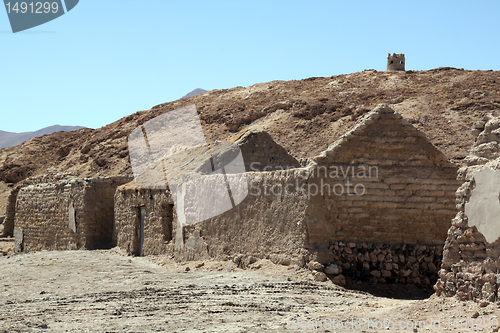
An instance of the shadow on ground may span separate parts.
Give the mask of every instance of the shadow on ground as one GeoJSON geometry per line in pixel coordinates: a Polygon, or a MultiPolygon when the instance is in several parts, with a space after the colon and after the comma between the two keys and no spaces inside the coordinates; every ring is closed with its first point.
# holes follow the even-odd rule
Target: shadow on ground
{"type": "Polygon", "coordinates": [[[434,295],[434,290],[419,287],[410,285],[390,284],[376,284],[368,282],[362,282],[347,278],[346,279],[346,289],[361,291],[365,292],[377,297],[382,297],[396,299],[417,300],[421,300],[429,298],[433,293],[434,295]]]}

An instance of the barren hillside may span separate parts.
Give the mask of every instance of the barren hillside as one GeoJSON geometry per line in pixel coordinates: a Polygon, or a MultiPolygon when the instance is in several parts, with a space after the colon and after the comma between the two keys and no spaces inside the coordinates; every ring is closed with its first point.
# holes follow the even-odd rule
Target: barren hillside
{"type": "MultiPolygon", "coordinates": [[[[474,139],[469,131],[473,122],[480,120],[486,113],[500,114],[500,73],[493,71],[472,71],[450,68],[439,68],[427,71],[381,72],[370,70],[346,75],[290,81],[278,81],[256,84],[247,88],[240,87],[224,90],[215,90],[196,96],[155,106],[149,110],[137,112],[99,129],[83,129],[73,132],[61,132],[31,139],[19,146],[0,149],[0,192],[6,190],[8,184],[17,182],[27,177],[45,173],[50,168],[71,172],[81,177],[118,175],[132,172],[128,157],[127,135],[135,128],[146,121],[166,112],[194,103],[198,109],[207,141],[227,140],[243,131],[254,128],[267,130],[275,140],[297,157],[315,156],[352,127],[358,117],[383,102],[388,103],[418,128],[425,132],[432,142],[452,161],[458,163],[464,158],[474,139]]],[[[0,215],[3,210],[0,202],[0,215]]]]}

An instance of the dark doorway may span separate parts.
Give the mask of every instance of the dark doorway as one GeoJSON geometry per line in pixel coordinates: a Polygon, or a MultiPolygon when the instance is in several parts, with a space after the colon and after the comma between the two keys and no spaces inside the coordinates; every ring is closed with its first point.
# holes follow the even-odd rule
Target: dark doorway
{"type": "Polygon", "coordinates": [[[142,256],[142,253],[144,241],[144,228],[145,210],[145,206],[139,206],[135,208],[136,210],[135,218],[133,223],[134,227],[134,232],[132,242],[132,254],[136,256],[142,256]]]}
{"type": "Polygon", "coordinates": [[[173,209],[174,205],[172,204],[165,204],[162,208],[162,228],[163,240],[166,242],[171,241],[173,236],[173,220],[174,222],[173,213],[173,209]]]}

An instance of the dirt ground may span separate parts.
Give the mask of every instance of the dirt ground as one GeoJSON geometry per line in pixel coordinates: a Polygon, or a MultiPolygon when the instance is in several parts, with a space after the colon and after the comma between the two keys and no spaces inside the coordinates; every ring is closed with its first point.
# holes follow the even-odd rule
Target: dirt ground
{"type": "Polygon", "coordinates": [[[497,326],[500,310],[497,304],[458,302],[452,298],[438,298],[416,288],[389,286],[374,289],[368,285],[357,285],[357,289],[373,290],[369,292],[342,288],[330,282],[313,282],[309,270],[300,267],[275,265],[266,260],[260,260],[244,271],[229,261],[209,261],[178,264],[164,257],[127,257],[113,250],[93,251],[46,251],[0,257],[0,332],[270,332],[304,332],[384,332],[391,331],[414,332],[470,332],[472,325],[481,324],[482,332],[493,332],[491,325],[497,326]]]}

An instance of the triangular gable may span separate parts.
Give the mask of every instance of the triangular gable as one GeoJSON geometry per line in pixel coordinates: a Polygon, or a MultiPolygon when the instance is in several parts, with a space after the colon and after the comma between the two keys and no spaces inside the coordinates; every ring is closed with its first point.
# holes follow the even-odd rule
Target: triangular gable
{"type": "Polygon", "coordinates": [[[362,164],[369,161],[378,160],[378,165],[422,166],[431,164],[446,167],[454,166],[446,158],[428,139],[425,134],[413,126],[398,113],[384,103],[379,105],[373,110],[365,115],[356,126],[332,144],[314,160],[319,163],[332,162],[343,164],[362,164]]]}

